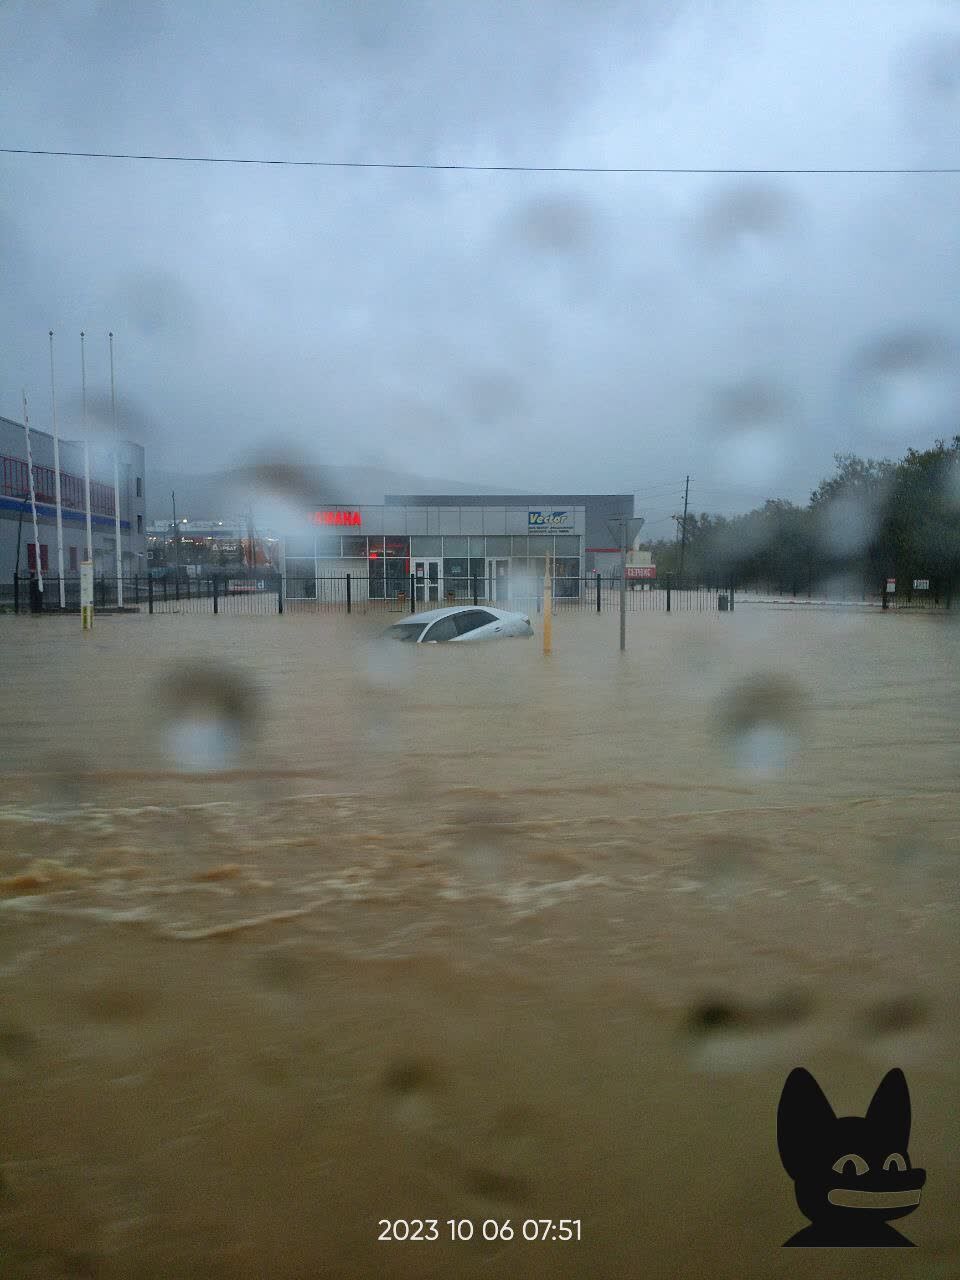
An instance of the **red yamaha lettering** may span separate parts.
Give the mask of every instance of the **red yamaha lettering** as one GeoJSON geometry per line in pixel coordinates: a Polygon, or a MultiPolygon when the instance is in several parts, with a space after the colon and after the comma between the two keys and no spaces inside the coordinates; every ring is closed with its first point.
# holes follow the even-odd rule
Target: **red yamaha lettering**
{"type": "Polygon", "coordinates": [[[362,520],[359,510],[345,511],[321,510],[314,513],[312,519],[314,524],[329,526],[361,526],[362,520]]]}

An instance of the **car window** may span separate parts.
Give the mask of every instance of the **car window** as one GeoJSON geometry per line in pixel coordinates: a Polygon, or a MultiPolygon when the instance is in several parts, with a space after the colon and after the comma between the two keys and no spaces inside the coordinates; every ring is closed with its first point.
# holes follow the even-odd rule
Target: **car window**
{"type": "Polygon", "coordinates": [[[454,619],[457,633],[463,635],[495,621],[495,616],[486,611],[477,609],[478,610],[469,610],[457,615],[454,619]]]}
{"type": "Polygon", "coordinates": [[[448,641],[455,638],[457,631],[454,617],[448,616],[437,621],[431,626],[424,637],[423,643],[428,643],[436,641],[448,641]]]}
{"type": "Polygon", "coordinates": [[[409,642],[416,642],[424,629],[424,623],[406,623],[404,624],[395,624],[387,628],[383,634],[385,638],[409,642]]]}

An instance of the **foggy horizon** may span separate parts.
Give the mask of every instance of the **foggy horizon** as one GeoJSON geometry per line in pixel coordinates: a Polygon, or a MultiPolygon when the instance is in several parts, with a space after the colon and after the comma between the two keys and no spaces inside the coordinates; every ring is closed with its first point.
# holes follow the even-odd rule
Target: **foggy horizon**
{"type": "MultiPolygon", "coordinates": [[[[208,472],[278,450],[311,466],[364,466],[524,493],[636,491],[650,538],[669,536],[690,473],[690,510],[733,515],[779,497],[804,505],[839,451],[892,459],[957,431],[957,174],[653,175],[310,169],[1,155],[0,233],[5,248],[0,413],[19,422],[21,385],[30,397],[32,426],[50,430],[48,329],[55,330],[59,428],[79,434],[79,332],[85,330],[90,423],[110,427],[107,331],[114,330],[120,428],[147,448],[147,489],[152,471],[208,472]]],[[[48,8],[12,3],[0,16],[2,142],[9,147],[412,164],[695,167],[948,167],[958,162],[953,130],[960,101],[960,14],[941,3],[876,4],[853,21],[830,5],[681,4],[561,6],[546,24],[535,6],[492,4],[455,15],[431,5],[289,4],[278,21],[267,11],[90,2],[48,8]]]]}

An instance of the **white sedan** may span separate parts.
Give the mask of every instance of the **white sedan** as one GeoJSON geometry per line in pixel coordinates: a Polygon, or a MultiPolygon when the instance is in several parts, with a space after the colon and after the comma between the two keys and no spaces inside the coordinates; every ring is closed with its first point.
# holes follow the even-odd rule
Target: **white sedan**
{"type": "Polygon", "coordinates": [[[429,643],[485,640],[515,636],[532,636],[534,632],[528,616],[491,607],[466,605],[440,608],[413,615],[388,627],[384,633],[387,638],[414,643],[429,643]]]}

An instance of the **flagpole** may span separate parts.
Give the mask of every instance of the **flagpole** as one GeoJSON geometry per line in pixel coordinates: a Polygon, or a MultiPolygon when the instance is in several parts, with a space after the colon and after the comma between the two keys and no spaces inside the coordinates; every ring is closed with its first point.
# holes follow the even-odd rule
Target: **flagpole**
{"type": "Polygon", "coordinates": [[[117,416],[114,369],[113,333],[109,332],[111,383],[111,399],[114,428],[114,473],[115,507],[116,562],[117,582],[117,608],[123,608],[122,555],[120,514],[119,467],[119,425],[117,416]]]}
{"type": "Polygon", "coordinates": [[[84,442],[84,469],[86,520],[87,550],[86,559],[93,563],[94,557],[92,538],[89,443],[87,433],[87,419],[84,332],[80,332],[81,345],[82,417],[82,423],[84,442]]]}
{"type": "Polygon", "coordinates": [[[29,485],[34,533],[35,561],[39,590],[42,596],[43,588],[43,582],[39,538],[34,477],[29,431],[29,424],[26,393],[24,389],[23,396],[24,424],[27,458],[29,485]]]}
{"type": "Polygon", "coordinates": [[[52,420],[54,449],[55,494],[56,508],[57,548],[60,608],[65,609],[65,597],[61,487],[58,428],[57,423],[54,367],[54,334],[52,329],[49,333],[51,386],[52,420]]]}

